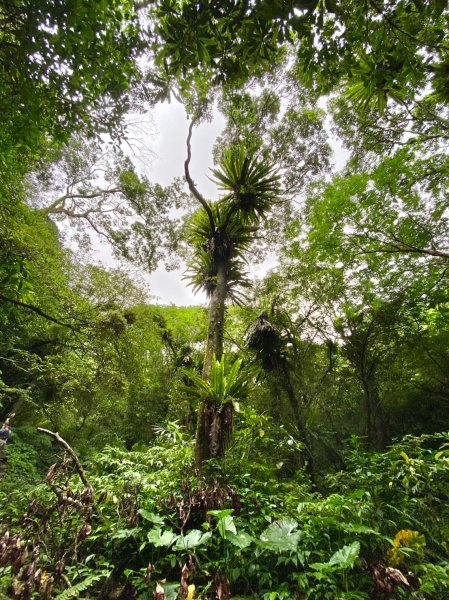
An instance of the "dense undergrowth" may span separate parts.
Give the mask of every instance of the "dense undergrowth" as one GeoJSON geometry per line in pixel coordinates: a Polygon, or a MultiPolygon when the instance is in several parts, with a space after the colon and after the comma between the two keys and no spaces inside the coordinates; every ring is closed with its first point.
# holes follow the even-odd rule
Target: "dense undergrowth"
{"type": "Polygon", "coordinates": [[[365,453],[356,438],[348,444],[343,471],[327,475],[312,486],[301,467],[301,449],[283,428],[275,427],[268,419],[249,412],[241,423],[233,446],[222,465],[210,464],[207,480],[193,471],[193,442],[175,423],[160,431],[154,444],[129,451],[112,446],[82,461],[93,492],[82,483],[69,456],[60,455],[40,484],[38,471],[49,464],[55,450],[48,439],[29,432],[6,448],[7,470],[1,482],[0,598],[142,598],[168,599],[183,598],[263,598],[269,600],[295,598],[349,599],[388,598],[446,599],[449,595],[449,434],[406,437],[382,453],[365,453]]]}

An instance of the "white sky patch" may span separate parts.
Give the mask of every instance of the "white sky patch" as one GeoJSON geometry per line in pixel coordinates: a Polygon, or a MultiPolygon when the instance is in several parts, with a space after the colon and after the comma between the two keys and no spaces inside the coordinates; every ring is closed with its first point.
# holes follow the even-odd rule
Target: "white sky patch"
{"type": "MultiPolygon", "coordinates": [[[[189,123],[184,107],[176,101],[158,105],[148,113],[128,115],[129,136],[122,148],[130,157],[139,173],[146,176],[152,183],[159,183],[164,186],[169,185],[175,178],[184,176],[184,162],[186,158],[186,141],[189,123]]],[[[210,169],[214,166],[212,150],[217,137],[225,127],[225,118],[215,108],[211,122],[204,122],[194,129],[192,139],[192,157],[190,165],[190,172],[200,192],[208,199],[213,200],[219,198],[219,191],[216,186],[209,178],[211,174],[210,169]]],[[[194,295],[183,276],[186,268],[184,264],[180,269],[168,271],[161,266],[151,274],[142,273],[142,277],[149,286],[154,301],[161,304],[173,304],[182,306],[204,304],[208,302],[205,294],[200,292],[194,295]]],[[[112,255],[112,249],[105,243],[100,241],[94,244],[92,255],[94,261],[108,267],[115,267],[119,264],[112,255]]],[[[337,170],[342,169],[347,161],[348,153],[333,136],[328,123],[327,129],[334,155],[334,164],[337,170]]],[[[275,256],[268,256],[266,260],[259,264],[250,266],[251,275],[260,278],[265,276],[268,271],[277,265],[275,256]]]]}
{"type": "MultiPolygon", "coordinates": [[[[184,176],[184,163],[187,154],[186,143],[189,121],[182,105],[176,101],[159,105],[148,114],[129,115],[130,135],[123,149],[132,159],[138,171],[153,183],[159,183],[164,186],[169,185],[175,178],[184,176]]],[[[217,188],[208,177],[213,166],[212,148],[217,137],[225,126],[225,119],[215,110],[213,122],[204,122],[194,129],[192,140],[192,156],[190,172],[198,188],[205,197],[213,200],[218,198],[219,194],[217,188]]],[[[167,271],[162,265],[151,274],[142,274],[143,278],[148,283],[155,302],[162,304],[173,304],[182,306],[203,304],[207,303],[206,295],[201,292],[194,294],[183,277],[186,268],[184,264],[180,269],[167,271]]],[[[105,243],[97,243],[92,253],[95,261],[107,267],[116,267],[118,263],[113,256],[111,248],[105,243]]]]}

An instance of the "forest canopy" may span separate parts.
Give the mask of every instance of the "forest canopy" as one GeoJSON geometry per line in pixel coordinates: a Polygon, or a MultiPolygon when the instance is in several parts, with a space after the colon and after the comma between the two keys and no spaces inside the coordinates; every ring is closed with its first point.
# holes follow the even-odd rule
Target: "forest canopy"
{"type": "Polygon", "coordinates": [[[17,0],[0,6],[0,423],[0,597],[22,600],[84,598],[168,600],[405,598],[445,600],[449,594],[449,427],[449,153],[449,9],[446,1],[297,1],[235,0],[77,1],[17,0]],[[170,141],[182,147],[181,175],[167,184],[132,152],[131,118],[149,118],[167,104],[182,108],[187,119],[186,139],[170,141]],[[207,300],[194,306],[162,305],[152,295],[150,274],[163,264],[207,300]],[[211,151],[211,171],[196,140],[205,125],[224,122],[211,151]],[[192,175],[195,158],[216,189],[211,199],[192,175]],[[108,254],[108,266],[92,259],[98,247],[108,254]]]}

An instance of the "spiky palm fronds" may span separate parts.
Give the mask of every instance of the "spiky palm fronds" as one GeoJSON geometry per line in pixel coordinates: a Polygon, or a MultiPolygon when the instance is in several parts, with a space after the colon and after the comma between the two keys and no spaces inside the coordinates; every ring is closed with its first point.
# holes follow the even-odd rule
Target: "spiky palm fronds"
{"type": "Polygon", "coordinates": [[[254,239],[258,228],[247,223],[238,214],[233,214],[229,220],[228,215],[229,205],[222,201],[209,204],[212,212],[214,223],[213,229],[205,209],[201,208],[193,214],[187,227],[187,236],[190,242],[196,249],[201,248],[217,258],[232,258],[245,250],[254,239]]]}
{"type": "MultiPolygon", "coordinates": [[[[216,287],[216,277],[217,273],[216,264],[212,255],[200,247],[197,251],[194,257],[188,264],[188,269],[184,279],[188,280],[195,293],[199,290],[203,290],[209,298],[211,297],[216,287]]],[[[227,291],[230,298],[238,304],[242,303],[244,297],[239,288],[248,288],[250,284],[245,268],[245,262],[238,258],[234,258],[227,261],[227,291]]]]}
{"type": "Polygon", "coordinates": [[[239,370],[243,361],[239,359],[234,362],[228,373],[226,373],[225,366],[225,356],[223,355],[220,361],[213,356],[210,381],[207,381],[194,372],[187,370],[183,370],[184,374],[191,380],[195,386],[189,390],[190,394],[193,391],[202,399],[210,400],[221,405],[231,402],[235,402],[242,398],[249,380],[245,372],[239,370]]]}
{"type": "Polygon", "coordinates": [[[227,290],[229,298],[238,305],[242,305],[245,299],[245,295],[242,290],[243,287],[247,289],[251,287],[251,283],[246,270],[246,263],[242,260],[236,258],[229,262],[227,272],[227,290]]]}
{"type": "Polygon", "coordinates": [[[217,202],[209,203],[209,211],[202,207],[192,215],[187,230],[187,237],[195,251],[194,256],[188,265],[187,276],[195,292],[202,288],[210,297],[216,288],[218,265],[226,262],[226,276],[228,297],[240,304],[244,297],[239,288],[250,286],[244,268],[245,259],[244,254],[256,237],[258,220],[265,215],[277,199],[279,190],[278,177],[270,166],[245,157],[243,150],[234,148],[226,152],[221,165],[222,171],[213,171],[222,188],[231,192],[217,202]]]}
{"type": "Polygon", "coordinates": [[[230,204],[233,209],[240,213],[246,221],[257,223],[260,219],[265,217],[274,204],[279,201],[280,189],[280,179],[272,165],[263,161],[246,157],[243,147],[233,147],[225,151],[218,169],[213,169],[214,179],[218,186],[227,193],[223,199],[230,204]]]}
{"type": "Polygon", "coordinates": [[[205,241],[213,237],[216,231],[217,227],[221,220],[221,208],[219,202],[211,202],[209,205],[213,218],[214,223],[214,227],[212,227],[207,213],[202,207],[193,213],[187,224],[187,237],[194,246],[203,245],[205,241]]]}
{"type": "Polygon", "coordinates": [[[188,285],[192,286],[194,294],[195,293],[200,290],[204,291],[208,297],[211,297],[216,287],[216,279],[217,271],[215,262],[211,254],[202,248],[197,248],[194,256],[188,263],[187,271],[183,278],[189,281],[188,285]]]}
{"type": "Polygon", "coordinates": [[[195,292],[201,289],[210,297],[216,288],[217,264],[221,261],[226,261],[226,271],[227,289],[229,297],[238,303],[242,303],[243,295],[238,291],[238,287],[249,287],[249,282],[245,270],[245,263],[244,254],[250,245],[254,241],[257,228],[249,223],[244,222],[238,214],[234,214],[231,219],[227,219],[226,206],[220,202],[210,204],[214,220],[214,228],[211,227],[210,220],[205,210],[201,208],[191,217],[187,232],[188,238],[195,250],[193,257],[188,263],[188,269],[185,278],[189,280],[195,292]]]}

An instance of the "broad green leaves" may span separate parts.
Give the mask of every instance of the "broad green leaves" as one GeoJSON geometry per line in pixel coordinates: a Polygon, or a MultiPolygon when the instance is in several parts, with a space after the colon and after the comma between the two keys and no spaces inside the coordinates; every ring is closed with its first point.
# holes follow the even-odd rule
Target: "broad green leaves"
{"type": "Polygon", "coordinates": [[[298,523],[292,519],[285,518],[278,521],[275,521],[267,527],[260,537],[262,547],[277,553],[288,552],[293,552],[297,550],[298,544],[302,536],[302,532],[297,531],[298,523]]]}
{"type": "Polygon", "coordinates": [[[163,530],[159,527],[153,529],[148,533],[147,538],[150,543],[156,547],[167,547],[171,546],[174,542],[178,540],[178,536],[172,532],[168,530],[163,530]]]}
{"type": "Polygon", "coordinates": [[[244,531],[240,531],[235,534],[231,531],[228,531],[226,535],[226,539],[230,541],[233,545],[243,550],[244,549],[251,545],[254,540],[254,538],[244,531]]]}
{"type": "Polygon", "coordinates": [[[206,543],[212,536],[211,532],[202,532],[199,530],[193,529],[188,532],[185,536],[179,536],[175,545],[174,548],[178,550],[191,550],[197,547],[206,543]]]}
{"type": "Polygon", "coordinates": [[[232,514],[234,509],[223,509],[221,510],[214,510],[208,511],[208,514],[214,516],[218,522],[217,528],[221,538],[230,542],[239,549],[244,549],[250,545],[254,540],[254,538],[244,531],[241,530],[237,531],[232,514]]]}
{"type": "Polygon", "coordinates": [[[352,567],[360,552],[360,543],[356,541],[349,545],[343,547],[335,552],[331,557],[327,563],[313,563],[309,566],[314,570],[321,571],[337,569],[344,569],[352,567]]]}
{"type": "Polygon", "coordinates": [[[161,516],[149,511],[142,508],[137,512],[144,518],[144,519],[153,523],[157,525],[162,525],[164,524],[164,520],[161,516]]]}

